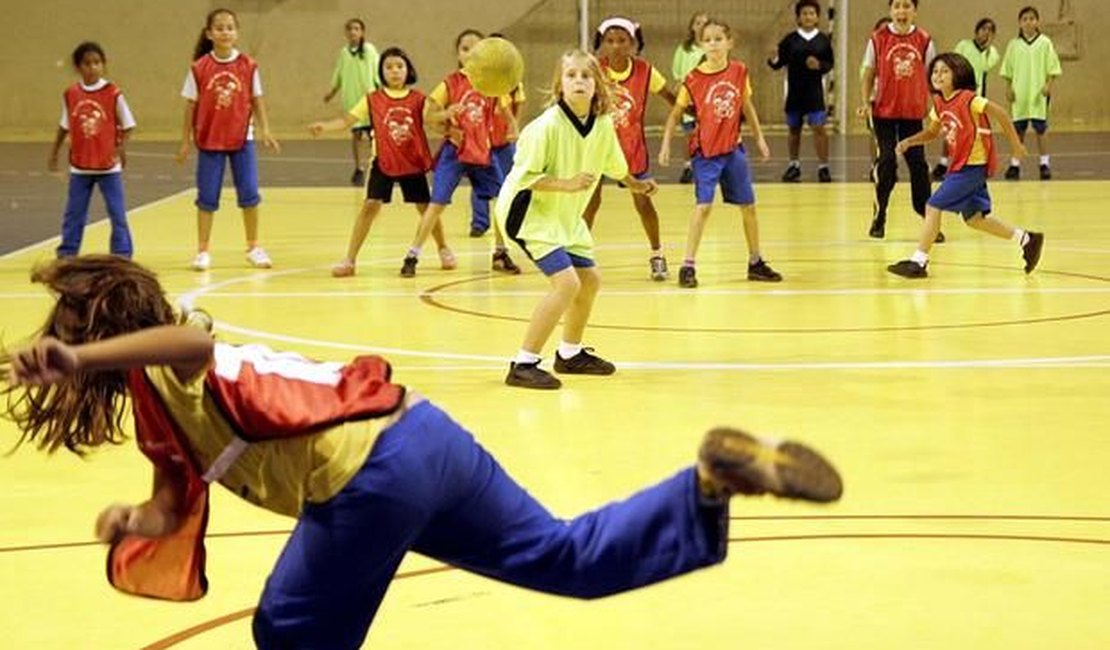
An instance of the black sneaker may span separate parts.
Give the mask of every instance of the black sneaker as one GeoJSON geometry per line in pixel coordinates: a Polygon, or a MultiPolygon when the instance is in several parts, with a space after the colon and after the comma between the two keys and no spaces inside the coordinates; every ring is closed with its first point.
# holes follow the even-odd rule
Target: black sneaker
{"type": "Polygon", "coordinates": [[[364,170],[360,169],[356,169],[352,175],[350,182],[354,186],[362,186],[365,181],[365,174],[364,170]]]}
{"type": "Polygon", "coordinates": [[[419,259],[411,255],[404,258],[402,267],[400,271],[400,277],[414,277],[416,273],[416,267],[419,259]]]}
{"type": "Polygon", "coordinates": [[[1033,232],[1027,232],[1027,240],[1022,246],[1022,253],[1025,264],[1024,269],[1026,274],[1031,273],[1036,267],[1040,259],[1043,246],[1044,238],[1043,233],[1033,232]]]}
{"type": "Polygon", "coordinates": [[[946,242],[946,237],[942,231],[938,231],[937,235],[934,241],[937,244],[946,242]]]}
{"type": "Polygon", "coordinates": [[[662,256],[652,256],[649,261],[650,267],[650,275],[652,280],[657,281],[665,281],[668,276],[668,269],[666,259],[662,256]]]}
{"type": "Polygon", "coordinates": [[[680,269],[678,283],[680,287],[687,288],[696,288],[698,285],[698,281],[696,277],[696,271],[694,266],[684,265],[680,269]]]}
{"type": "Polygon", "coordinates": [[[691,166],[685,166],[680,176],[679,182],[683,184],[688,184],[692,183],[693,179],[693,174],[691,166]]]}
{"type": "Polygon", "coordinates": [[[782,280],[782,275],[775,271],[761,258],[756,263],[748,265],[747,279],[751,281],[778,282],[782,280]]]}
{"type": "Polygon", "coordinates": [[[832,181],[831,175],[828,167],[822,167],[818,168],[818,183],[831,183],[832,181]]]}
{"type": "Polygon", "coordinates": [[[703,439],[698,454],[698,474],[707,478],[725,497],[735,494],[755,495],[770,494],[778,497],[826,503],[836,501],[841,497],[843,490],[842,479],[832,464],[812,448],[797,442],[761,439],[736,429],[720,427],[710,430],[703,439]]]}
{"type": "Polygon", "coordinates": [[[923,278],[927,277],[927,271],[926,266],[921,265],[909,258],[887,266],[887,270],[891,273],[902,277],[914,279],[923,278]]]}
{"type": "Polygon", "coordinates": [[[593,354],[593,348],[583,347],[581,351],[569,359],[563,359],[556,351],[554,365],[555,371],[562,374],[612,375],[616,369],[613,364],[593,354]]]}
{"type": "Polygon", "coordinates": [[[1040,180],[1051,180],[1052,176],[1051,170],[1048,164],[1041,164],[1039,170],[1039,174],[1040,180]]]}
{"type": "Polygon", "coordinates": [[[790,165],[781,177],[783,182],[793,183],[800,182],[801,176],[801,170],[799,166],[794,165],[790,165]]]}
{"type": "Polygon", "coordinates": [[[511,362],[509,371],[505,379],[506,384],[512,386],[544,390],[553,390],[561,387],[561,381],[543,369],[539,368],[539,362],[531,363],[521,363],[511,362]]]}
{"type": "Polygon", "coordinates": [[[939,181],[943,180],[946,175],[948,171],[948,166],[938,163],[931,171],[931,176],[932,180],[939,181]]]}
{"type": "Polygon", "coordinates": [[[1007,169],[1004,176],[1006,180],[1020,180],[1020,167],[1016,165],[1010,165],[1007,169]]]}
{"type": "Polygon", "coordinates": [[[491,266],[492,270],[514,275],[522,273],[520,269],[509,256],[507,250],[498,250],[493,253],[491,266]]]}
{"type": "Polygon", "coordinates": [[[485,235],[489,228],[483,228],[476,226],[472,226],[469,232],[469,236],[472,238],[479,238],[485,235]]]}
{"type": "Polygon", "coordinates": [[[882,239],[885,237],[885,219],[875,217],[872,222],[868,233],[871,238],[882,239]]]}

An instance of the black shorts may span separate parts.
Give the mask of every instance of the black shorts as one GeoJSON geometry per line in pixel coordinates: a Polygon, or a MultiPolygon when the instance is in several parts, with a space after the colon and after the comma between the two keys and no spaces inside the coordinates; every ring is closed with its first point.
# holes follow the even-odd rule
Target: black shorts
{"type": "Polygon", "coordinates": [[[399,182],[404,202],[408,203],[425,204],[430,202],[430,192],[427,180],[424,174],[400,177],[392,177],[385,174],[378,166],[376,160],[372,165],[367,186],[367,200],[379,200],[385,203],[391,203],[393,184],[399,182]]]}

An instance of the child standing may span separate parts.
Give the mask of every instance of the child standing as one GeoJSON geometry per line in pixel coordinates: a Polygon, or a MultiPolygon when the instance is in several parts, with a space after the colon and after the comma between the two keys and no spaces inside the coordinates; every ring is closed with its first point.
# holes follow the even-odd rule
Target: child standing
{"type": "Polygon", "coordinates": [[[578,49],[565,52],[557,62],[551,88],[551,106],[522,130],[513,169],[505,180],[496,207],[498,229],[518,244],[548,279],[552,288],[533,313],[521,347],[511,363],[505,381],[508,385],[539,389],[558,389],[562,382],[540,367],[542,349],[559,321],[564,318],[562,341],[555,356],[554,370],[564,374],[610,375],[616,367],[582,345],[582,337],[601,282],[593,256],[593,238],[582,215],[602,174],[621,181],[634,193],[652,194],[658,189],[654,180],[641,181],[630,174],[611,116],[612,99],[597,59],[578,49]]]}
{"type": "MultiPolygon", "coordinates": [[[[689,21],[685,39],[675,50],[672,61],[672,77],[679,88],[684,79],[703,60],[704,54],[700,47],[700,33],[709,17],[707,13],[699,12],[692,15],[689,21]]],[[[690,159],[686,158],[680,178],[680,183],[687,184],[693,182],[693,175],[690,159]]],[[[682,117],[682,129],[687,134],[693,131],[695,122],[692,115],[684,113],[682,117]]]]}
{"type": "Polygon", "coordinates": [[[88,216],[88,208],[94,186],[99,185],[111,223],[110,250],[112,254],[130,258],[133,252],[132,240],[127,222],[122,177],[122,171],[126,163],[125,145],[136,123],[121,90],[103,76],[107,58],[100,45],[94,42],[82,42],[72,52],[72,63],[82,78],[63,92],[63,108],[58,129],[48,162],[49,171],[59,171],[58,158],[60,149],[68,134],[70,141],[69,161],[70,171],[67,202],[62,222],[61,242],[56,250],[57,257],[70,257],[79,253],[88,216]]]}
{"type": "Polygon", "coordinates": [[[669,163],[671,139],[679,119],[688,106],[692,106],[696,116],[696,125],[690,143],[695,183],[696,205],[690,220],[684,260],[678,282],[681,287],[692,288],[697,286],[695,259],[706,222],[710,214],[717,187],[721,187],[725,204],[739,205],[749,254],[747,276],[749,280],[777,282],[783,278],[767,264],[761,254],[754,191],[746,152],[740,142],[741,117],[751,127],[762,158],[766,160],[770,155],[755,107],[751,100],[752,91],[747,67],[740,61],[730,59],[729,53],[733,46],[730,27],[719,19],[710,18],[701,30],[701,45],[706,57],[686,78],[666,123],[659,159],[662,166],[669,163]]]}
{"type": "MultiPolygon", "coordinates": [[[[1048,110],[1056,78],[1062,74],[1061,64],[1051,39],[1039,31],[1039,13],[1035,7],[1027,6],[1019,11],[1020,34],[1008,44],[999,75],[1008,81],[1007,98],[1011,103],[1011,112],[1016,130],[1023,143],[1028,128],[1031,123],[1037,137],[1041,180],[1051,180],[1051,171],[1046,132],[1048,127],[1048,110]]],[[[1005,176],[1009,180],[1020,179],[1020,160],[1013,158],[1005,176]]]]}
{"type": "MultiPolygon", "coordinates": [[[[423,122],[425,95],[409,87],[417,82],[417,73],[407,54],[399,48],[391,47],[382,52],[379,65],[382,87],[366,96],[345,115],[326,122],[315,122],[308,127],[314,137],[326,130],[337,130],[365,120],[376,141],[376,156],[372,163],[366,198],[352,231],[346,257],[332,268],[333,277],[349,277],[355,274],[357,256],[373,222],[384,203],[391,203],[393,184],[400,184],[404,202],[414,204],[421,216],[427,208],[430,197],[426,174],[433,164],[423,122]]],[[[442,227],[438,222],[431,233],[441,248],[445,246],[442,227]]]]}
{"type": "MultiPolygon", "coordinates": [[[[208,513],[208,484],[217,481],[244,500],[298,521],[266,584],[252,622],[254,641],[258,648],[320,648],[352,650],[360,647],[402,558],[409,549],[466,570],[527,589],[585,599],[621,593],[722,562],[727,556],[730,496],[764,494],[823,503],[838,500],[843,484],[834,467],[813,449],[792,441],[764,441],[737,429],[714,428],[705,435],[695,464],[625,499],[568,520],[557,518],[530,496],[462,426],[417,393],[390,382],[390,364],[378,357],[360,357],[347,364],[316,362],[256,345],[234,346],[215,341],[201,326],[179,325],[153,273],[123,259],[87,256],[38,269],[33,276],[59,298],[38,340],[1,361],[0,374],[6,381],[4,415],[16,422],[24,441],[50,453],[64,447],[78,453],[109,443],[122,443],[125,403],[133,406],[137,444],[153,465],[153,495],[147,502],[107,506],[95,521],[97,539],[109,543],[108,580],[123,592],[176,600],[194,600],[206,594],[204,538],[208,513]]],[[[194,312],[188,323],[210,325],[212,320],[194,312]]]]}
{"type": "Polygon", "coordinates": [[[229,9],[215,9],[209,13],[194,52],[194,62],[186,76],[181,95],[186,99],[182,140],[176,159],[180,165],[188,157],[191,140],[195,140],[198,158],[196,176],[197,189],[198,252],[191,265],[194,270],[207,271],[212,263],[209,246],[214,213],[218,208],[225,165],[230,161],[239,206],[242,210],[247,247],[246,260],[255,268],[271,268],[272,261],[258,242],[258,206],[261,200],[258,190],[257,162],[253,134],[253,118],[257,118],[264,144],[278,153],[280,147],[270,132],[258,67],[254,60],[235,49],[239,25],[236,14],[229,9]]]}
{"type": "MultiPolygon", "coordinates": [[[[332,77],[331,88],[324,98],[324,103],[328,103],[337,93],[342,92],[343,109],[348,112],[364,102],[367,95],[377,87],[377,76],[379,55],[374,45],[365,40],[365,24],[360,18],[350,18],[345,25],[347,44],[340,50],[332,77]]],[[[355,167],[351,180],[351,185],[360,186],[365,182],[366,162],[370,153],[362,154],[360,143],[365,140],[369,149],[370,136],[368,120],[354,122],[350,127],[352,139],[352,151],[355,167]]]]}
{"type": "MultiPolygon", "coordinates": [[[[917,0],[888,0],[892,20],[888,26],[874,31],[868,42],[863,62],[865,70],[861,86],[861,103],[857,114],[866,119],[871,119],[879,150],[876,168],[876,192],[874,213],[869,235],[874,238],[884,238],[889,197],[895,185],[897,168],[895,148],[897,143],[921,131],[929,99],[929,89],[925,66],[935,55],[935,47],[929,34],[916,26],[917,0]]],[[[913,147],[903,154],[909,168],[913,209],[923,217],[930,193],[929,170],[922,147],[913,147]]]]}
{"type": "MultiPolygon", "coordinates": [[[[673,107],[675,96],[667,87],[667,80],[651,63],[639,56],[645,44],[640,26],[629,18],[613,17],[601,22],[594,39],[594,50],[605,53],[599,61],[614,91],[612,116],[623,152],[628,163],[630,174],[640,180],[651,179],[650,163],[644,127],[647,99],[653,93],[673,107]]],[[[650,245],[649,267],[651,280],[662,281],[667,280],[668,270],[661,242],[659,216],[650,195],[632,192],[633,202],[650,245]]],[[[591,231],[600,207],[602,184],[598,183],[583,216],[591,231]]]]}
{"type": "Polygon", "coordinates": [[[799,182],[801,178],[800,145],[803,120],[808,123],[813,133],[818,161],[818,181],[824,183],[832,181],[828,166],[829,144],[825,125],[827,121],[824,76],[832,69],[834,62],[832,45],[829,37],[818,29],[820,17],[820,4],[815,0],[800,0],[794,5],[798,29],[784,37],[779,43],[776,52],[766,61],[773,70],[787,67],[787,90],[785,102],[785,115],[789,132],[788,143],[790,162],[781,179],[785,182],[799,182]]]}
{"type": "Polygon", "coordinates": [[[1043,234],[1015,228],[991,216],[991,201],[986,182],[994,168],[993,138],[990,131],[991,119],[1002,126],[1010,142],[1015,159],[1027,154],[1004,108],[976,93],[975,70],[963,55],[945,52],[931,62],[929,74],[935,94],[928,129],[898,143],[897,150],[901,152],[932,140],[942,134],[948,144],[952,163],[944,180],[928,202],[918,248],[910,258],[888,266],[889,272],[908,278],[927,278],[928,254],[939,230],[942,211],[960,212],[968,226],[999,237],[1013,240],[1021,247],[1026,274],[1032,272],[1039,261],[1043,244],[1043,234]]]}
{"type": "MultiPolygon", "coordinates": [[[[970,63],[975,73],[976,93],[986,98],[987,90],[987,72],[996,66],[1000,59],[998,51],[992,44],[996,31],[996,26],[992,18],[981,18],[975,26],[975,35],[973,39],[964,39],[958,42],[952,51],[963,56],[970,63]]],[[[949,161],[946,141],[942,141],[942,156],[932,172],[932,179],[942,181],[947,172],[949,161]]]]}

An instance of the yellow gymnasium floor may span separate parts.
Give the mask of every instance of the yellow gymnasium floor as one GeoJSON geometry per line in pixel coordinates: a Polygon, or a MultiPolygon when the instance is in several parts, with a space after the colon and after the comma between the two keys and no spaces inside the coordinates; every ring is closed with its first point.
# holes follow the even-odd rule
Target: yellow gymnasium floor
{"type": "MultiPolygon", "coordinates": [[[[612,378],[570,378],[561,392],[530,392],[503,386],[502,374],[545,283],[532,267],[520,277],[493,277],[487,271],[488,240],[468,240],[459,207],[445,215],[462,268],[445,273],[427,253],[415,280],[396,274],[415,219],[410,207],[387,207],[371,235],[355,279],[332,280],[327,270],[342,250],[361,192],[353,189],[267,189],[263,237],[277,264],[272,272],[252,272],[242,261],[239,217],[228,208],[218,217],[212,272],[187,271],[194,239],[191,191],[131,211],[139,260],[154,267],[175,297],[188,296],[217,316],[220,336],[232,341],[254,340],[330,359],[377,351],[393,359],[398,380],[420,389],[470,427],[516,477],[556,512],[569,515],[624,495],[691,462],[702,431],[726,422],[812,442],[837,462],[847,482],[843,502],[822,508],[758,499],[734,501],[731,556],[724,565],[638,592],[594,602],[579,602],[525,592],[410,556],[388,596],[368,640],[377,649],[874,648],[1110,648],[1110,399],[1110,224],[1106,217],[1110,182],[993,184],[997,215],[1048,234],[1042,267],[1026,277],[1015,244],[983,236],[946,217],[949,242],[936,248],[929,280],[912,282],[886,274],[884,265],[909,254],[918,224],[899,185],[886,242],[868,240],[869,185],[851,184],[758,187],[766,256],[787,278],[775,287],[746,282],[738,212],[717,208],[700,259],[701,288],[691,291],[647,279],[647,249],[628,199],[609,186],[598,232],[603,287],[587,342],[620,366],[612,378]]],[[[0,646],[7,648],[249,648],[249,611],[291,524],[215,490],[209,550],[210,594],[195,604],[168,604],[117,595],[104,580],[104,548],[91,542],[92,518],[108,502],[143,500],[149,489],[149,471],[132,444],[81,460],[23,449],[0,461],[0,646]]],[[[7,345],[27,336],[43,317],[49,301],[25,280],[31,263],[51,255],[47,244],[0,258],[0,330],[7,345]]],[[[690,189],[668,185],[658,198],[673,272],[681,261],[690,189]]],[[[107,227],[90,227],[85,251],[104,250],[107,227]]],[[[4,448],[16,440],[10,424],[0,424],[4,448]]]]}

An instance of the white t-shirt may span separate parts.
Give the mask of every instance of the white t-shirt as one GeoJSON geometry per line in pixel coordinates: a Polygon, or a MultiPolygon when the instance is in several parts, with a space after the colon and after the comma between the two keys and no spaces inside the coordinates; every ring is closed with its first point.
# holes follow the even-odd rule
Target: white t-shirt
{"type": "MultiPolygon", "coordinates": [[[[135,128],[136,122],[130,109],[121,91],[117,98],[116,109],[118,127],[122,130],[129,130],[135,128]]],[[[113,173],[122,171],[122,165],[118,163],[108,170],[85,170],[70,166],[70,174],[96,174],[113,173]]],[[[100,90],[110,82],[106,79],[102,78],[90,86],[80,82],[81,88],[87,92],[94,92],[100,90]]],[[[68,111],[64,98],[59,126],[66,131],[70,130],[68,111]]]]}

